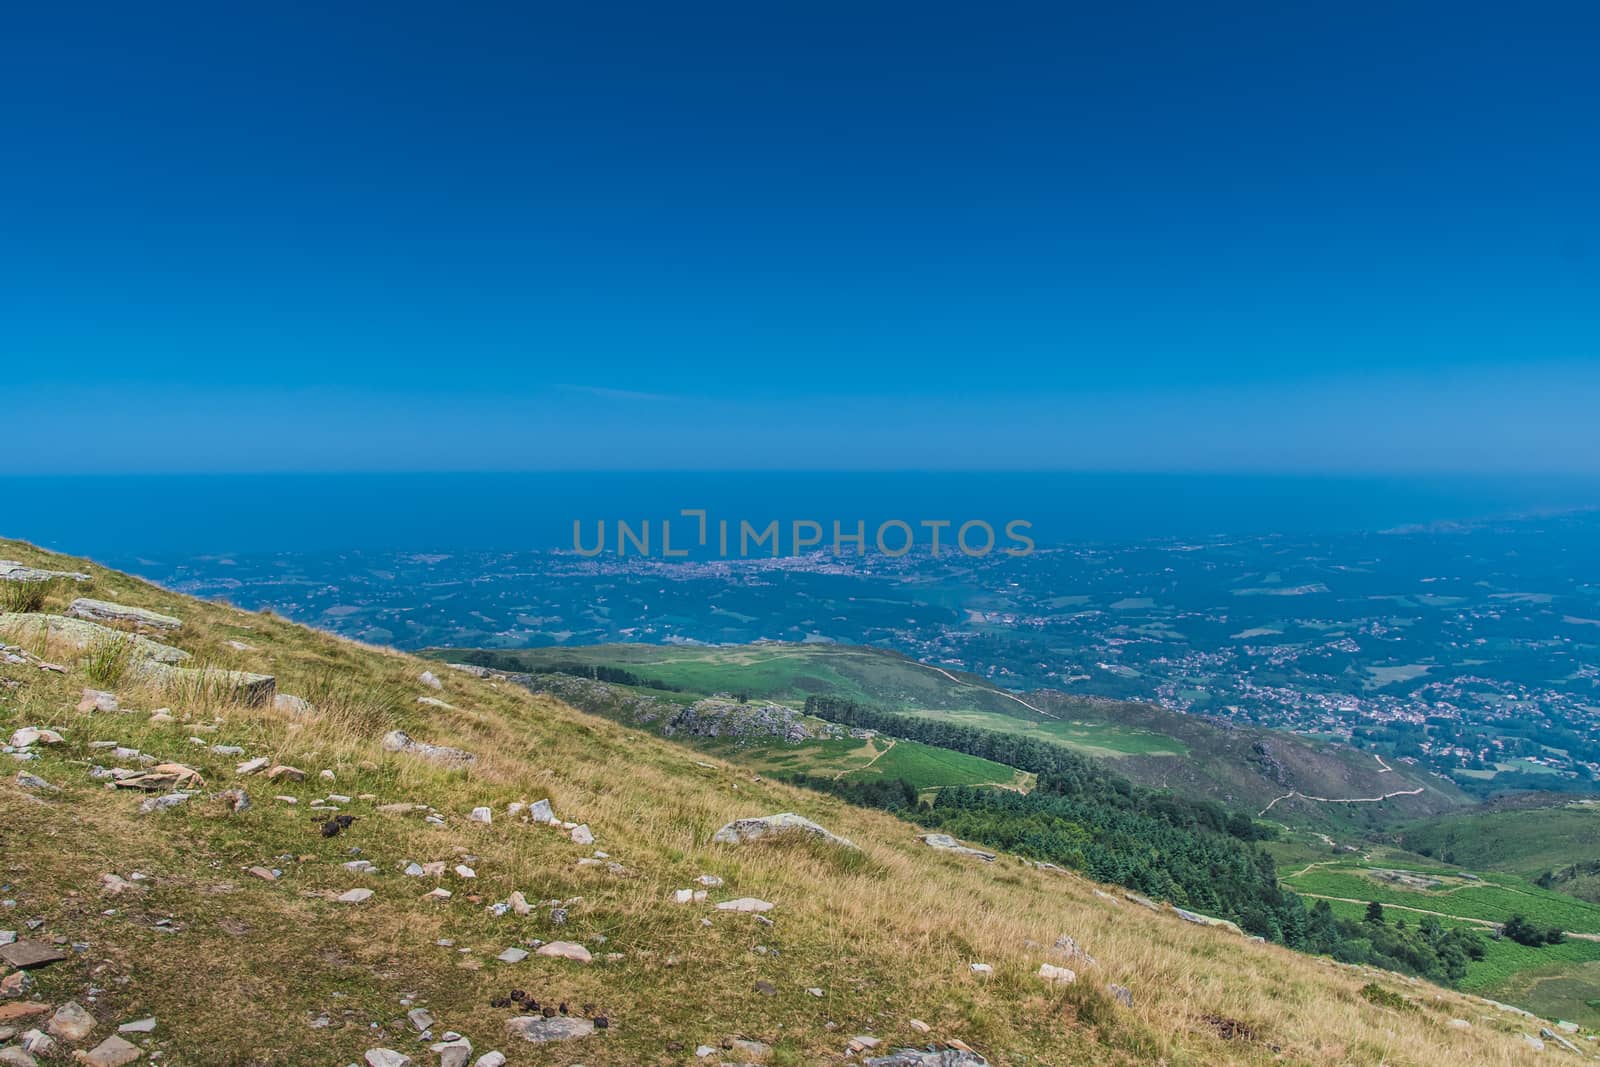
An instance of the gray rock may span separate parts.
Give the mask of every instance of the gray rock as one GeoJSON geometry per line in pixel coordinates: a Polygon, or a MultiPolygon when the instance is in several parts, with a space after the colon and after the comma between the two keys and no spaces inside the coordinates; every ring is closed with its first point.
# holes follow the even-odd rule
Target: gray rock
{"type": "Polygon", "coordinates": [[[1239,936],[1243,936],[1242,929],[1230,921],[1207,916],[1181,908],[1175,907],[1172,909],[1176,915],[1187,922],[1197,925],[1224,929],[1239,936]]]}
{"type": "Polygon", "coordinates": [[[387,1048],[375,1048],[366,1050],[364,1059],[368,1067],[408,1067],[412,1062],[411,1057],[387,1048]]]}
{"type": "Polygon", "coordinates": [[[0,630],[6,630],[30,637],[45,636],[83,650],[97,643],[121,641],[129,644],[133,660],[176,664],[192,659],[189,653],[143,636],[113,629],[88,620],[48,614],[0,614],[0,630]]]}
{"type": "Polygon", "coordinates": [[[0,1064],[4,1067],[38,1067],[38,1061],[21,1047],[7,1047],[0,1050],[0,1064]]]}
{"type": "Polygon", "coordinates": [[[1124,986],[1114,983],[1108,983],[1107,990],[1115,1000],[1130,1010],[1134,1005],[1134,999],[1131,990],[1124,986]]]}
{"type": "Polygon", "coordinates": [[[429,1047],[433,1051],[440,1056],[438,1067],[467,1067],[471,1054],[471,1043],[462,1037],[454,1040],[437,1043],[429,1047]]]}
{"type": "Polygon", "coordinates": [[[971,856],[990,863],[996,858],[995,854],[963,845],[950,835],[939,833],[922,834],[920,838],[926,845],[932,848],[957,854],[971,856]]]}
{"type": "Polygon", "coordinates": [[[507,1062],[506,1058],[503,1053],[496,1051],[491,1051],[478,1058],[473,1067],[503,1067],[507,1062]]]}
{"type": "Polygon", "coordinates": [[[529,954],[528,951],[517,947],[509,947],[496,957],[500,961],[508,963],[518,963],[526,959],[529,954]]]}
{"type": "Polygon", "coordinates": [[[477,758],[474,754],[453,747],[437,745],[415,740],[401,730],[394,730],[384,736],[381,743],[384,750],[388,752],[409,754],[426,760],[444,765],[463,765],[475,763],[477,758]]]}
{"type": "Polygon", "coordinates": [[[594,1031],[594,1024],[588,1019],[558,1016],[553,1018],[545,1018],[541,1016],[520,1016],[508,1020],[506,1026],[508,1033],[531,1043],[540,1043],[571,1040],[590,1036],[594,1031]]]}
{"type": "Polygon", "coordinates": [[[443,690],[442,682],[430,671],[424,671],[419,677],[419,682],[428,687],[435,690],[443,690]]]}
{"type": "Polygon", "coordinates": [[[140,804],[139,811],[144,814],[149,814],[174,808],[183,804],[190,798],[191,794],[187,793],[176,792],[157,796],[148,797],[140,804]]]}
{"type": "Polygon", "coordinates": [[[17,561],[0,560],[0,580],[19,582],[43,582],[57,579],[81,582],[93,580],[91,575],[79,572],[52,570],[28,567],[17,561]]]}
{"type": "Polygon", "coordinates": [[[529,808],[528,815],[530,821],[546,823],[550,822],[554,817],[550,799],[543,799],[536,802],[529,808]]]}
{"type": "Polygon", "coordinates": [[[107,601],[88,598],[78,598],[73,601],[67,610],[67,616],[101,623],[112,622],[126,623],[166,631],[176,631],[182,628],[182,622],[177,618],[141,608],[126,606],[107,601]]]}
{"type": "Polygon", "coordinates": [[[864,1061],[867,1067],[987,1067],[988,1061],[976,1053],[967,1050],[949,1049],[938,1050],[931,1048],[927,1050],[905,1048],[897,1049],[891,1056],[870,1058],[864,1061]]]}
{"type": "Polygon", "coordinates": [[[135,665],[137,673],[156,684],[181,691],[215,693],[221,693],[246,706],[259,707],[269,705],[275,696],[276,682],[274,676],[215,668],[183,668],[156,661],[144,661],[135,665]]]}
{"type": "Polygon", "coordinates": [[[122,1024],[118,1028],[118,1033],[149,1033],[155,1031],[158,1022],[153,1016],[122,1024]]]}
{"type": "Polygon", "coordinates": [[[25,771],[19,771],[15,778],[17,785],[21,788],[30,792],[39,793],[52,793],[60,791],[57,787],[42,778],[25,771]]]}
{"type": "Polygon", "coordinates": [[[52,1036],[74,1044],[80,1042],[92,1032],[97,1024],[96,1020],[88,1011],[75,1001],[69,1001],[59,1007],[49,1020],[45,1029],[52,1036]]]}
{"type": "Polygon", "coordinates": [[[714,843],[737,845],[777,835],[792,834],[810,835],[832,844],[851,849],[858,847],[849,840],[834,834],[818,824],[795,813],[781,813],[774,815],[741,819],[730,822],[719,829],[712,838],[714,843]]]}
{"type": "Polygon", "coordinates": [[[285,713],[298,715],[312,712],[312,705],[302,697],[289,694],[279,693],[274,696],[273,704],[274,710],[285,713]]]}

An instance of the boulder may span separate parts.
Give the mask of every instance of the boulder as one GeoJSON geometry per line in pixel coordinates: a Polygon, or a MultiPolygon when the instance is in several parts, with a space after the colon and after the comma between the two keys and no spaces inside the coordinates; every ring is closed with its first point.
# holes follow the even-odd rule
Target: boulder
{"type": "Polygon", "coordinates": [[[583,946],[574,942],[556,941],[541,945],[537,950],[537,954],[541,956],[561,958],[583,963],[589,963],[592,959],[591,953],[583,946]]]}
{"type": "Polygon", "coordinates": [[[956,854],[974,857],[987,862],[991,862],[996,858],[995,854],[963,845],[950,835],[939,833],[932,833],[919,836],[921,840],[931,848],[956,854]]]}
{"type": "Polygon", "coordinates": [[[784,834],[809,835],[843,848],[856,849],[854,843],[827,830],[818,824],[795,813],[781,813],[768,816],[739,819],[728,823],[719,829],[712,838],[713,843],[736,845],[784,834]]]}
{"type": "Polygon", "coordinates": [[[442,690],[443,686],[439,678],[430,671],[424,671],[419,677],[419,682],[429,688],[436,690],[442,690]]]}
{"type": "Polygon", "coordinates": [[[131,660],[174,664],[188,661],[192,657],[189,653],[143,636],[114,629],[88,620],[59,615],[0,613],[0,630],[7,630],[28,637],[44,636],[49,640],[59,641],[82,651],[103,642],[124,642],[129,646],[131,660]]]}
{"type": "Polygon", "coordinates": [[[67,610],[67,616],[102,623],[123,623],[165,631],[176,631],[182,628],[182,622],[177,618],[141,608],[126,606],[107,601],[88,598],[78,598],[73,601],[67,610]]]}
{"type": "Polygon", "coordinates": [[[1180,918],[1187,922],[1197,925],[1224,929],[1236,935],[1243,936],[1243,930],[1231,921],[1207,916],[1181,908],[1174,907],[1173,912],[1180,918]]]}
{"type": "Polygon", "coordinates": [[[476,755],[457,748],[432,744],[415,740],[401,730],[393,730],[383,737],[381,744],[384,751],[411,755],[442,765],[468,765],[476,762],[476,755]]]}
{"type": "Polygon", "coordinates": [[[17,561],[0,560],[0,581],[27,582],[42,582],[60,579],[79,582],[92,581],[92,575],[79,572],[52,570],[29,567],[17,561]]]}
{"type": "Polygon", "coordinates": [[[941,1050],[932,1049],[924,1050],[904,1048],[896,1050],[891,1056],[870,1058],[864,1061],[867,1067],[987,1067],[988,1061],[970,1050],[950,1048],[941,1050]]]}
{"type": "Polygon", "coordinates": [[[159,685],[175,689],[219,694],[245,706],[260,707],[270,705],[275,697],[276,685],[275,676],[213,668],[183,668],[156,661],[140,661],[137,665],[138,673],[159,685]]]}
{"type": "Polygon", "coordinates": [[[76,1001],[68,1001],[57,1009],[48,1022],[45,1029],[53,1037],[75,1044],[86,1038],[96,1027],[96,1019],[76,1001]]]}
{"type": "Polygon", "coordinates": [[[762,913],[770,910],[774,907],[772,903],[755,898],[740,898],[732,900],[721,902],[714,906],[719,910],[743,913],[762,913]]]}
{"type": "Polygon", "coordinates": [[[142,1054],[140,1049],[123,1038],[113,1035],[88,1052],[77,1051],[74,1057],[77,1062],[88,1067],[123,1067],[138,1060],[142,1054]]]}
{"type": "Polygon", "coordinates": [[[1075,982],[1077,977],[1076,972],[1068,968],[1042,962],[1037,973],[1038,977],[1048,982],[1064,984],[1070,984],[1075,982]]]}
{"type": "Polygon", "coordinates": [[[594,1031],[594,1024],[591,1020],[567,1016],[557,1016],[550,1018],[539,1016],[520,1016],[509,1019],[506,1024],[508,1033],[531,1043],[541,1043],[571,1040],[590,1036],[594,1031]]]}

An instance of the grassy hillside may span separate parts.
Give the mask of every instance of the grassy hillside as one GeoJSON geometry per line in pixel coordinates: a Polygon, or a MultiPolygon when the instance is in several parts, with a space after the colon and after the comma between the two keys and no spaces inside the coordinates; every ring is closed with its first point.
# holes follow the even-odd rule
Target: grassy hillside
{"type": "Polygon", "coordinates": [[[1469,800],[1448,782],[1403,765],[1389,766],[1364,753],[1272,731],[1241,728],[1144,704],[1091,700],[1052,691],[1012,694],[981,679],[917,662],[897,653],[874,648],[768,643],[731,647],[617,645],[519,650],[434,650],[424,654],[513,671],[563,669],[576,665],[623,668],[641,678],[692,693],[735,692],[800,706],[809,695],[836,695],[880,707],[987,729],[1028,734],[1098,758],[1114,759],[1117,770],[1139,784],[1220,800],[1229,806],[1264,811],[1274,820],[1341,830],[1382,826],[1458,808],[1469,800]]]}
{"type": "Polygon", "coordinates": [[[1406,827],[1399,839],[1408,850],[1471,869],[1499,870],[1519,874],[1531,880],[1548,875],[1551,887],[1587,900],[1600,901],[1600,803],[1565,800],[1542,806],[1531,806],[1528,799],[1514,805],[1477,813],[1470,817],[1440,817],[1406,827]]]}
{"type": "MultiPolygon", "coordinates": [[[[6,1046],[74,1000],[93,1024],[56,1044],[88,1049],[134,1019],[154,1017],[154,1032],[123,1034],[142,1057],[176,1065],[352,1063],[379,1047],[438,1064],[426,1044],[451,1030],[520,1064],[846,1063],[855,1034],[893,1046],[962,1041],[998,1064],[1516,1064],[1541,1062],[1520,1036],[1539,1025],[1425,983],[1342,967],[1146,910],[1075,877],[1001,858],[991,865],[927,849],[903,821],[784,786],[525,690],[177,594],[17,543],[0,541],[0,558],[94,573],[90,595],[179,617],[183,629],[160,640],[191,654],[190,666],[262,672],[310,706],[245,703],[229,694],[230,678],[140,675],[114,641],[75,646],[24,622],[4,638],[19,649],[0,657],[0,732],[48,726],[63,740],[32,745],[0,784],[5,928],[64,957],[2,978],[32,987],[0,1003],[6,1046]],[[797,810],[858,843],[859,853],[787,838],[769,845],[719,846],[711,835],[729,819],[797,810]],[[513,990],[606,1027],[566,1044],[528,1045],[507,1028],[528,1011],[506,1002],[513,990]],[[200,774],[170,808],[104,775],[152,770],[140,755],[200,774]],[[1064,933],[1096,956],[1070,985],[1045,982],[1035,975],[1064,933]],[[475,752],[471,766],[452,769],[380,744],[396,726],[424,742],[475,752]],[[510,815],[508,805],[547,798],[559,817],[588,825],[596,843],[510,815]],[[500,954],[558,938],[587,946],[592,963],[541,955],[504,963],[500,954]],[[705,874],[721,879],[706,903],[674,904],[672,895],[705,874]],[[305,778],[238,773],[253,756],[301,770],[305,778]],[[713,904],[750,896],[775,905],[763,916],[717,910],[713,904]],[[408,877],[407,864],[441,863],[467,872],[408,877]],[[115,691],[117,710],[81,699],[89,687],[115,691]],[[532,903],[527,915],[494,907],[516,892],[532,903]],[[332,837],[319,828],[336,812],[355,819],[332,837]],[[425,1039],[406,1013],[421,1008],[433,1019],[425,1039]],[[1131,1008],[1109,995],[1108,982],[1131,990],[1131,1008]],[[737,1038],[762,1041],[767,1049],[720,1048],[737,1038]],[[437,690],[419,681],[430,666],[441,675],[437,690]]],[[[82,588],[57,587],[32,607],[59,614],[82,588]]]]}

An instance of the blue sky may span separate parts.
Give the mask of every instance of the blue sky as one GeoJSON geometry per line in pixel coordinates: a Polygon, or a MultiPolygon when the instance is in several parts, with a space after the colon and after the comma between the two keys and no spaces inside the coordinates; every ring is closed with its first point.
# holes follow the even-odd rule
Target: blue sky
{"type": "Polygon", "coordinates": [[[11,472],[776,467],[1364,471],[1600,471],[1600,11],[1591,4],[1197,5],[322,5],[76,7],[12,12],[0,50],[0,88],[7,102],[0,146],[0,350],[11,472]]]}

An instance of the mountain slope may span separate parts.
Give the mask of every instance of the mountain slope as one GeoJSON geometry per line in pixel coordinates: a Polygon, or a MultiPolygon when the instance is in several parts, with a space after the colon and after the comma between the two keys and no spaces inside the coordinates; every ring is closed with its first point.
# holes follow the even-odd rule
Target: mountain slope
{"type": "Polygon", "coordinates": [[[747,1038],[772,1046],[755,1055],[776,1064],[843,1063],[853,1034],[871,1035],[888,1047],[960,1040],[999,1064],[1511,1064],[1538,1061],[1519,1034],[1539,1025],[1425,983],[1341,967],[1152,912],[1075,877],[1001,857],[993,864],[925,848],[901,820],[767,781],[527,691],[217,604],[188,600],[121,574],[3,541],[0,558],[94,577],[54,587],[0,638],[0,732],[48,728],[0,783],[1,925],[62,960],[5,975],[25,995],[0,1001],[0,1028],[19,1031],[59,1016],[59,1047],[93,1048],[120,1024],[153,1015],[155,1032],[121,1037],[170,1064],[345,1064],[387,1047],[425,1064],[448,1061],[426,1049],[449,1029],[520,1064],[668,1064],[755,1059],[740,1047],[695,1060],[695,1046],[747,1038]],[[121,641],[101,636],[78,649],[69,633],[40,623],[82,594],[179,618],[183,628],[151,637],[189,654],[188,675],[142,669],[121,641]],[[730,819],[795,810],[859,844],[859,853],[800,839],[731,847],[711,840],[730,819]],[[547,1025],[506,999],[513,988],[602,1028],[569,1043],[531,1045],[507,1029],[547,1025]],[[1096,957],[1070,985],[1035,977],[1064,933],[1096,957]],[[557,815],[589,826],[597,842],[580,846],[568,832],[508,815],[508,805],[549,798],[557,815]],[[470,766],[449,766],[383,744],[396,727],[420,741],[476,754],[470,766]],[[513,963],[495,957],[534,940],[579,942],[594,954],[590,964],[535,954],[513,963]],[[238,772],[253,757],[304,771],[304,780],[238,772]],[[151,792],[116,785],[115,772],[176,776],[151,792]],[[706,903],[672,903],[703,874],[722,879],[706,903]],[[774,903],[764,917],[714,909],[713,903],[744,897],[774,903]],[[264,686],[223,670],[273,676],[275,692],[304,699],[252,704],[264,686]],[[517,891],[533,903],[529,914],[494,912],[517,891]],[[70,1000],[93,1016],[86,1033],[71,1027],[70,1000]],[[407,864],[443,863],[445,875],[406,876],[407,864]],[[405,1013],[420,1007],[433,1018],[427,1040],[405,1013]],[[320,827],[336,813],[356,820],[330,837],[320,827]],[[1108,994],[1108,982],[1132,991],[1131,1009],[1108,994]],[[189,782],[165,763],[182,763],[205,779],[189,782]]]}

